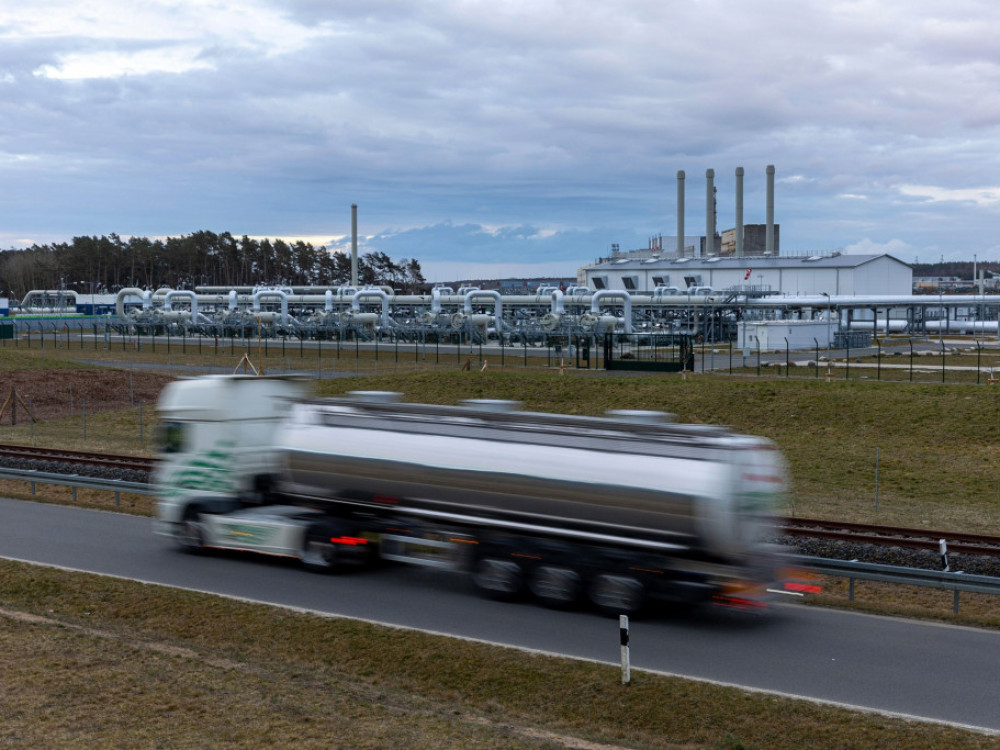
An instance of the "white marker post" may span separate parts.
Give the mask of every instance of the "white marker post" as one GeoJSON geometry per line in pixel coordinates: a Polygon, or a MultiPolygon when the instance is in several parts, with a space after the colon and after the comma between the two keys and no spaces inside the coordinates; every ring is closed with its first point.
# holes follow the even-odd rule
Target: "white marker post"
{"type": "Polygon", "coordinates": [[[941,539],[939,542],[939,546],[943,569],[943,571],[948,572],[950,571],[950,567],[948,559],[947,550],[947,544],[945,539],[941,539]]]}
{"type": "Polygon", "coordinates": [[[629,624],[627,615],[620,615],[620,636],[621,654],[622,676],[622,684],[628,684],[630,680],[629,632],[629,624]]]}

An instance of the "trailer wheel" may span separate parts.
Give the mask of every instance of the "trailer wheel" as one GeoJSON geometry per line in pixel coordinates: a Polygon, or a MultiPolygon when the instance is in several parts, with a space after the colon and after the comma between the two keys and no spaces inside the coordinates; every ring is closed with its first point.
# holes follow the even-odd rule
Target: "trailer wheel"
{"type": "Polygon", "coordinates": [[[645,601],[645,589],[642,583],[636,579],[631,577],[608,574],[600,574],[592,582],[589,589],[589,596],[594,605],[601,611],[610,615],[634,615],[640,611],[645,601]]]}
{"type": "Polygon", "coordinates": [[[581,579],[577,572],[569,568],[542,565],[535,568],[530,577],[529,588],[536,599],[546,606],[557,608],[566,607],[572,604],[578,599],[581,588],[581,579]]]}
{"type": "Polygon", "coordinates": [[[479,590],[492,598],[506,600],[514,599],[521,593],[524,583],[524,576],[520,565],[514,561],[484,557],[477,561],[472,579],[479,590]]]}

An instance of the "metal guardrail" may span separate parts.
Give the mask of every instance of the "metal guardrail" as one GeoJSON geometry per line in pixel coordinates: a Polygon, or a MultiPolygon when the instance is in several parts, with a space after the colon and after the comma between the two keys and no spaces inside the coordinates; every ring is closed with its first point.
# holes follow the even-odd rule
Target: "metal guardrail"
{"type": "MultiPolygon", "coordinates": [[[[962,572],[938,571],[880,564],[812,557],[797,557],[794,564],[821,574],[849,578],[849,599],[853,602],[856,579],[950,590],[954,592],[954,612],[959,613],[959,592],[981,593],[1000,596],[1000,577],[967,574],[962,572]]],[[[75,502],[77,488],[115,492],[116,506],[120,503],[120,494],[155,495],[155,487],[147,483],[90,477],[78,475],[6,468],[0,468],[0,480],[17,480],[29,482],[34,496],[37,484],[51,484],[72,487],[75,502]]]]}
{"type": "Polygon", "coordinates": [[[31,495],[36,493],[36,484],[50,484],[72,487],[73,500],[76,501],[78,488],[114,492],[116,506],[120,505],[120,493],[146,495],[155,495],[155,488],[151,484],[93,477],[71,474],[7,468],[0,468],[0,480],[17,480],[29,482],[31,486],[31,495]]]}
{"type": "Polygon", "coordinates": [[[809,569],[822,574],[849,578],[849,600],[854,601],[854,586],[857,579],[925,587],[954,591],[953,612],[959,613],[959,592],[981,593],[1000,596],[1000,578],[989,576],[968,574],[961,572],[939,571],[861,562],[808,557],[799,558],[799,564],[809,569]]]}

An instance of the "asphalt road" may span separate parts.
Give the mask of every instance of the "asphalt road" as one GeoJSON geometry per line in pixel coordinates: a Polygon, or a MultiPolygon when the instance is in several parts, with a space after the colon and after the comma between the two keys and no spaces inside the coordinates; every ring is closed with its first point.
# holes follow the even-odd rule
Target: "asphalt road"
{"type": "MultiPolygon", "coordinates": [[[[943,625],[787,605],[764,617],[748,617],[709,608],[681,615],[664,611],[631,623],[631,668],[662,672],[882,712],[1000,732],[1000,698],[995,688],[1000,670],[1000,633],[943,625]]],[[[68,507],[0,499],[0,557],[98,573],[458,636],[540,651],[619,664],[618,621],[587,612],[554,611],[529,604],[504,604],[479,598],[464,577],[402,567],[332,576],[310,574],[295,565],[228,555],[190,556],[175,550],[169,541],[151,535],[151,519],[68,507]]]]}

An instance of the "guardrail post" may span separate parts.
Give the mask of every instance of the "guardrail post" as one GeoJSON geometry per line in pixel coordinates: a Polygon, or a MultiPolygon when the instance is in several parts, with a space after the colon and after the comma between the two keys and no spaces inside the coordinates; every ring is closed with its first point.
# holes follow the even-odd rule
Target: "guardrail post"
{"type": "Polygon", "coordinates": [[[959,611],[959,590],[955,588],[954,592],[953,605],[953,612],[958,615],[959,611]]]}
{"type": "Polygon", "coordinates": [[[854,601],[855,595],[855,580],[852,576],[849,579],[849,601],[854,601]]]}

